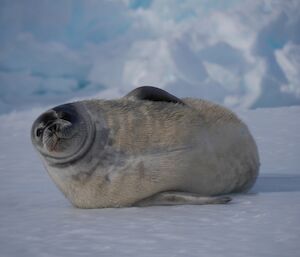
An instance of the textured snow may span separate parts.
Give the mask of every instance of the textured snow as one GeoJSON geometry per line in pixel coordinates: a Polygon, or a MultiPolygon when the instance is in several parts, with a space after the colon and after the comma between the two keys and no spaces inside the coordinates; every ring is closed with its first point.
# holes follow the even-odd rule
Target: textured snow
{"type": "Polygon", "coordinates": [[[56,1],[46,0],[0,0],[0,113],[38,106],[40,102],[59,103],[73,97],[99,96],[109,98],[119,96],[138,86],[145,85],[160,86],[181,97],[192,95],[213,100],[231,107],[266,107],[296,105],[300,105],[300,79],[299,75],[300,63],[300,15],[300,0],[246,0],[242,1],[232,0],[221,1],[215,0],[115,0],[89,1],[67,0],[56,1]]]}
{"type": "Polygon", "coordinates": [[[300,238],[300,158],[300,107],[284,107],[286,108],[262,109],[238,112],[247,123],[257,141],[261,157],[261,174],[253,190],[247,194],[234,196],[232,203],[224,205],[188,206],[133,208],[82,210],[72,207],[50,180],[30,142],[29,131],[32,121],[43,109],[37,109],[30,111],[17,112],[0,116],[0,240],[0,257],[26,257],[127,256],[153,256],[168,257],[173,256],[248,257],[252,256],[293,257],[299,256],[300,248],[299,242],[300,238]]]}

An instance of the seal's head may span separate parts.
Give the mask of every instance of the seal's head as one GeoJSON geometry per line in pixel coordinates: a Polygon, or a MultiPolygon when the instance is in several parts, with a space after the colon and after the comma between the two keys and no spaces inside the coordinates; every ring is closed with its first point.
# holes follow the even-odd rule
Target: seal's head
{"type": "Polygon", "coordinates": [[[66,105],[61,105],[47,111],[39,116],[33,124],[31,132],[31,138],[34,146],[47,161],[53,163],[67,163],[77,158],[82,154],[92,141],[90,139],[93,132],[93,126],[87,112],[83,113],[82,108],[80,109],[74,104],[64,104],[66,105]]]}

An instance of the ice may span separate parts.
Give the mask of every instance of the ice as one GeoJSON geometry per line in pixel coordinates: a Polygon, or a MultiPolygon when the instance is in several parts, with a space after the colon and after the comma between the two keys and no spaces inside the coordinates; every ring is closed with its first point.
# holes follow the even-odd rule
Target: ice
{"type": "Polygon", "coordinates": [[[167,0],[163,1],[155,0],[74,1],[65,0],[54,3],[50,1],[17,0],[0,2],[0,113],[38,106],[40,102],[55,103],[78,97],[98,95],[103,91],[116,93],[110,97],[119,96],[138,86],[149,85],[162,87],[181,97],[189,95],[210,99],[234,108],[241,107],[249,108],[300,105],[299,60],[300,1],[296,0],[279,1],[275,0],[217,1],[200,0],[180,1],[167,0]]]}
{"type": "Polygon", "coordinates": [[[285,45],[283,49],[277,50],[275,53],[276,58],[283,71],[285,72],[287,80],[288,80],[287,84],[282,87],[283,91],[296,94],[298,97],[300,94],[300,89],[298,86],[300,83],[300,76],[298,71],[296,67],[300,67],[300,46],[290,43],[285,45]]]}
{"type": "Polygon", "coordinates": [[[29,111],[15,112],[0,116],[0,227],[0,256],[7,257],[37,257],[116,256],[158,256],[162,257],[177,256],[247,257],[262,256],[280,257],[284,256],[295,257],[299,256],[300,229],[299,225],[300,209],[300,133],[300,107],[287,107],[237,111],[242,119],[247,123],[257,142],[261,159],[261,174],[255,186],[248,194],[233,196],[232,203],[224,205],[188,206],[133,208],[84,210],[73,208],[51,181],[31,145],[29,131],[32,122],[47,106],[29,111]]]}

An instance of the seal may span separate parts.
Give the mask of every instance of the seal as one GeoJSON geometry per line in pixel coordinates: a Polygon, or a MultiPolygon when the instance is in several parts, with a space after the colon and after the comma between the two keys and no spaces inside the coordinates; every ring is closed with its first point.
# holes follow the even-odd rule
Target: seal
{"type": "Polygon", "coordinates": [[[146,86],[135,89],[123,98],[112,100],[87,100],[60,105],[40,115],[33,124],[31,134],[33,144],[39,153],[50,176],[59,188],[74,206],[81,208],[95,208],[164,205],[191,204],[209,204],[228,203],[231,199],[227,194],[245,192],[250,189],[255,182],[259,168],[259,158],[256,144],[247,127],[233,112],[216,104],[204,100],[188,98],[180,99],[159,88],[146,86]]]}

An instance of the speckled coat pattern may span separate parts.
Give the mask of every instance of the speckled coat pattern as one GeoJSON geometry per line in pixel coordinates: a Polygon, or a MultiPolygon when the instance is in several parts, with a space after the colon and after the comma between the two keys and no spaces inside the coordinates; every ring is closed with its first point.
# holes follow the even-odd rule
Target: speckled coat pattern
{"type": "Polygon", "coordinates": [[[139,201],[160,192],[171,191],[178,191],[195,193],[205,196],[212,196],[247,191],[254,183],[258,174],[259,160],[257,147],[247,127],[234,113],[223,107],[204,100],[186,98],[182,99],[185,104],[122,99],[105,101],[101,100],[90,100],[74,103],[74,105],[80,112],[84,112],[95,125],[96,135],[92,146],[82,159],[63,167],[51,165],[45,160],[45,165],[50,175],[60,189],[75,206],[83,208],[94,208],[130,206],[139,201]]]}

